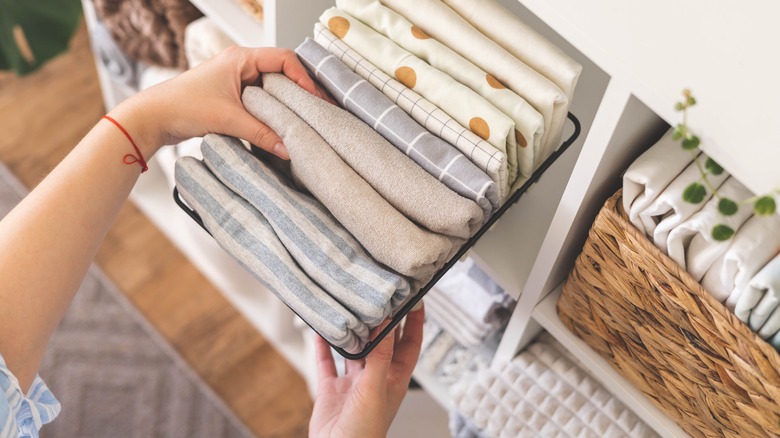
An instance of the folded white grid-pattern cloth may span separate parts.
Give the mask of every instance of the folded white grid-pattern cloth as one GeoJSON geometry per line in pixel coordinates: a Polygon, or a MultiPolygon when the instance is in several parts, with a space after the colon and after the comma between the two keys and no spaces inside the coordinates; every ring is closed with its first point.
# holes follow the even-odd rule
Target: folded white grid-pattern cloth
{"type": "Polygon", "coordinates": [[[415,120],[431,132],[454,146],[490,177],[498,186],[502,201],[509,195],[510,185],[507,168],[507,159],[505,154],[461,125],[442,110],[410,89],[383,72],[349,47],[320,23],[316,23],[314,29],[315,41],[325,48],[361,77],[383,92],[392,101],[406,112],[415,120]]]}
{"type": "Polygon", "coordinates": [[[296,313],[315,328],[325,339],[349,352],[359,352],[368,340],[369,328],[309,278],[298,266],[266,218],[247,202],[223,185],[206,167],[202,162],[190,157],[185,157],[177,161],[175,171],[178,190],[185,202],[198,213],[205,226],[216,241],[258,280],[267,287],[296,313]]]}
{"type": "Polygon", "coordinates": [[[426,283],[462,242],[457,242],[419,227],[394,208],[336,154],[330,146],[307,124],[286,106],[258,87],[247,87],[243,93],[242,102],[250,113],[266,124],[278,134],[288,149],[293,177],[327,208],[334,216],[365,248],[376,260],[403,275],[414,278],[420,282],[426,283]]]}
{"type": "Polygon", "coordinates": [[[624,209],[633,225],[642,232],[646,232],[643,224],[639,217],[639,213],[645,210],[672,181],[692,162],[694,158],[690,152],[683,149],[678,141],[672,140],[672,131],[670,130],[658,141],[633,162],[623,176],[623,187],[622,200],[624,209]]]}
{"type": "MultiPolygon", "coordinates": [[[[683,193],[690,184],[701,180],[700,168],[704,168],[707,158],[706,154],[701,154],[660,193],[652,203],[639,213],[639,219],[642,223],[646,234],[651,237],[654,243],[662,252],[667,253],[668,234],[674,228],[695,213],[701,210],[702,206],[714,195],[708,189],[703,201],[699,203],[686,202],[683,198],[683,193]]],[[[717,189],[729,175],[725,171],[718,175],[709,175],[709,180],[713,187],[717,189]]]]}
{"type": "Polygon", "coordinates": [[[570,360],[560,355],[553,346],[535,342],[502,369],[497,371],[490,369],[480,372],[476,379],[455,385],[452,390],[453,398],[458,410],[489,436],[500,437],[529,437],[548,436],[571,437],[653,437],[658,436],[624,405],[570,360]]]}
{"type": "Polygon", "coordinates": [[[343,160],[395,208],[416,223],[434,232],[457,238],[467,238],[474,234],[484,221],[483,210],[474,202],[455,193],[388,142],[376,131],[348,112],[308,92],[281,74],[263,74],[263,90],[285,105],[317,132],[343,160]]]}
{"type": "Polygon", "coordinates": [[[571,102],[579,76],[582,70],[582,66],[566,54],[558,47],[524,23],[513,13],[509,11],[495,0],[442,0],[446,4],[483,33],[519,59],[545,76],[561,88],[571,102]]]}
{"type": "Polygon", "coordinates": [[[320,17],[320,22],[329,28],[331,32],[381,70],[415,91],[440,108],[462,125],[469,127],[471,131],[506,153],[510,182],[517,175],[517,152],[514,121],[477,93],[398,46],[395,42],[372,29],[348,14],[335,8],[329,8],[320,17]]]}
{"type": "MultiPolygon", "coordinates": [[[[475,91],[514,121],[516,130],[516,151],[508,150],[510,156],[517,153],[518,173],[525,178],[530,177],[534,169],[535,155],[540,153],[541,141],[544,131],[544,120],[541,114],[516,93],[503,86],[500,82],[472,63],[445,45],[425,34],[401,15],[384,6],[377,0],[337,0],[336,4],[342,10],[360,20],[432,66],[450,76],[455,80],[475,91]]],[[[513,156],[509,162],[515,161],[513,156]]]]}
{"type": "Polygon", "coordinates": [[[476,202],[483,209],[485,220],[500,206],[500,200],[497,185],[481,170],[450,144],[432,134],[420,125],[376,88],[356,74],[323,47],[308,37],[303,43],[296,48],[296,52],[304,64],[343,107],[372,127],[393,145],[408,156],[429,173],[457,193],[476,202]]]}
{"type": "Polygon", "coordinates": [[[745,322],[765,340],[775,336],[780,330],[780,289],[780,255],[775,255],[773,259],[768,263],[755,275],[749,280],[748,284],[740,294],[736,304],[735,313],[741,320],[745,322]]]}
{"type": "MultiPolygon", "coordinates": [[[[734,215],[725,216],[720,213],[718,208],[719,198],[713,197],[704,206],[701,210],[694,214],[687,220],[674,228],[669,232],[667,248],[669,257],[688,271],[696,281],[700,281],[711,266],[727,249],[730,241],[717,241],[712,236],[712,229],[719,224],[726,225],[737,231],[752,214],[752,208],[740,208],[734,215]]],[[[720,196],[737,201],[747,199],[752,196],[751,192],[743,185],[730,176],[718,189],[720,196]]]]}
{"type": "Polygon", "coordinates": [[[419,27],[426,34],[435,38],[492,75],[496,79],[528,101],[543,117],[545,123],[542,154],[536,157],[537,163],[547,158],[559,145],[569,106],[569,100],[566,94],[554,83],[516,58],[495,42],[483,34],[440,0],[380,0],[385,4],[419,27]]]}
{"type": "Polygon", "coordinates": [[[409,283],[401,276],[382,267],[369,256],[362,247],[322,205],[311,197],[297,191],[281,178],[277,172],[253,156],[237,139],[221,135],[210,134],[203,138],[202,149],[205,164],[224,185],[256,208],[270,224],[281,242],[304,272],[321,287],[370,327],[377,326],[405,301],[410,292],[409,283]]]}
{"type": "Polygon", "coordinates": [[[752,277],[774,257],[780,250],[780,216],[776,215],[766,217],[754,215],[735,233],[728,248],[724,254],[716,260],[704,276],[701,285],[710,293],[721,302],[725,301],[726,307],[733,311],[743,291],[752,277]]]}

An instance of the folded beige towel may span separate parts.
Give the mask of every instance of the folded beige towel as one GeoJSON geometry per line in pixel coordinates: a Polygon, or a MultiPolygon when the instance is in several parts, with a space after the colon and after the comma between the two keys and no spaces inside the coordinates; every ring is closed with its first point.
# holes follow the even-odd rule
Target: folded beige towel
{"type": "Polygon", "coordinates": [[[483,212],[478,204],[457,194],[428,173],[369,126],[348,112],[309,93],[281,74],[264,74],[263,79],[264,90],[288,107],[313,128],[331,147],[338,155],[395,208],[416,223],[434,232],[459,238],[468,238],[483,224],[483,212]]]}
{"type": "Polygon", "coordinates": [[[243,94],[243,102],[248,111],[275,131],[282,139],[290,154],[293,176],[301,184],[306,187],[365,248],[375,259],[401,274],[426,283],[433,274],[449,257],[454,247],[454,242],[446,237],[424,230],[410,221],[394,208],[333,151],[331,147],[305,122],[287,107],[258,87],[247,87],[243,94]]]}

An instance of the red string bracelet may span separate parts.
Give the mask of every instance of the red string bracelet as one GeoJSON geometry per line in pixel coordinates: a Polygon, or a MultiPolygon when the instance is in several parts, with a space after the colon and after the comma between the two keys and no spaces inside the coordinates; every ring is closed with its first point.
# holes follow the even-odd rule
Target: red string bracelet
{"type": "Polygon", "coordinates": [[[142,173],[147,171],[148,167],[146,162],[140,150],[128,132],[114,119],[107,115],[104,115],[102,118],[107,120],[116,125],[121,132],[125,135],[132,145],[136,152],[137,156],[129,153],[124,156],[123,161],[126,164],[130,165],[135,163],[139,163],[142,167],[142,173]]]}

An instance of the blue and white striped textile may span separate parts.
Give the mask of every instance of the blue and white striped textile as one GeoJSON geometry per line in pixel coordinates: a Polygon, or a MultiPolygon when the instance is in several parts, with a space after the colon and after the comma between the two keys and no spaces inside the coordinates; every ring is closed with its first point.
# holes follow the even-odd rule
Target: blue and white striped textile
{"type": "Polygon", "coordinates": [[[343,107],[375,129],[386,139],[428,172],[458,194],[474,201],[482,208],[486,220],[500,204],[500,196],[497,185],[480,169],[454,147],[425,129],[379,90],[351,70],[337,58],[312,39],[308,38],[295,49],[301,60],[308,69],[313,72],[322,85],[341,103],[343,107]]]}
{"type": "Polygon", "coordinates": [[[268,220],[245,200],[223,185],[202,162],[191,157],[183,157],[176,162],[175,175],[178,190],[185,202],[199,214],[206,228],[217,242],[250,273],[276,295],[325,339],[351,353],[359,352],[368,340],[369,327],[307,276],[281,241],[268,220]]]}
{"type": "Polygon", "coordinates": [[[2,355],[0,355],[0,390],[4,394],[0,399],[0,438],[18,437],[23,438],[38,438],[40,427],[50,422],[58,415],[61,409],[60,403],[54,396],[40,377],[36,376],[25,397],[17,379],[7,367],[2,355]]]}
{"type": "Polygon", "coordinates": [[[318,201],[294,189],[271,168],[253,156],[237,139],[223,135],[209,134],[203,140],[201,148],[205,164],[224,185],[253,206],[267,219],[279,239],[296,262],[309,277],[362,321],[372,327],[379,325],[408,297],[410,290],[409,282],[403,277],[381,266],[370,257],[359,243],[318,201]]]}

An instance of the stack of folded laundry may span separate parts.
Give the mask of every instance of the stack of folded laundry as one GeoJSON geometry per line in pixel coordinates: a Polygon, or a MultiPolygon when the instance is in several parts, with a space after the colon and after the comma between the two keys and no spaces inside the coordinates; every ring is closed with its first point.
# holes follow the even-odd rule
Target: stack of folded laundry
{"type": "MultiPolygon", "coordinates": [[[[175,181],[183,200],[201,216],[208,231],[234,257],[331,343],[352,353],[360,351],[368,340],[368,333],[412,298],[493,214],[512,191],[529,178],[542,161],[556,148],[581,66],[491,0],[475,11],[469,2],[428,0],[416,2],[412,11],[408,2],[365,0],[337,0],[337,8],[326,9],[315,26],[314,39],[307,39],[295,50],[303,64],[339,105],[318,98],[280,74],[264,74],[261,87],[247,87],[241,96],[246,109],[278,134],[289,152],[290,162],[284,165],[256,157],[236,139],[211,134],[202,140],[201,159],[185,157],[177,159],[175,181]],[[499,19],[505,29],[497,30],[486,24],[499,19]]],[[[502,294],[486,292],[476,298],[456,289],[441,295],[458,304],[473,328],[463,333],[470,344],[481,342],[499,323],[499,308],[509,315],[502,294]]],[[[199,41],[194,32],[188,57],[204,59],[225,41],[213,31],[219,42],[199,41]]]]}
{"type": "Polygon", "coordinates": [[[476,347],[485,341],[489,336],[505,326],[517,302],[511,298],[478,267],[470,258],[465,261],[456,263],[426,295],[426,316],[454,337],[460,345],[467,347],[476,347]]]}
{"type": "Polygon", "coordinates": [[[719,192],[717,197],[709,190],[703,202],[694,204],[683,200],[683,192],[688,185],[701,179],[697,166],[702,166],[707,158],[705,154],[694,155],[680,147],[679,142],[672,140],[670,131],[632,164],[623,176],[623,206],[633,224],[653,241],[655,245],[681,266],[711,294],[766,340],[780,348],[780,222],[780,216],[774,215],[767,217],[754,215],[751,206],[744,206],[728,217],[719,212],[718,204],[721,198],[743,201],[754,195],[737,180],[724,172],[719,175],[708,175],[710,183],[719,192]],[[717,240],[713,235],[713,229],[718,223],[729,227],[736,232],[728,241],[717,240]]]}
{"type": "Polygon", "coordinates": [[[656,437],[655,433],[624,405],[611,394],[597,381],[580,368],[574,359],[567,355],[564,348],[549,336],[528,347],[511,361],[500,369],[486,368],[471,379],[462,381],[451,388],[457,411],[451,415],[450,425],[454,436],[467,437],[527,437],[548,436],[571,437],[656,437]]]}

